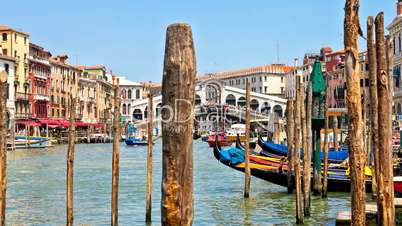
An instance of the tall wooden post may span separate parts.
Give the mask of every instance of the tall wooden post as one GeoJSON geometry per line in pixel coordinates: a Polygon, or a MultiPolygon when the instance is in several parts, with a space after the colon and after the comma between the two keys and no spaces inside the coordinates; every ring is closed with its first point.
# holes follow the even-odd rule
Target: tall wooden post
{"type": "MultiPolygon", "coordinates": [[[[113,123],[114,137],[113,142],[112,177],[112,193],[111,214],[111,226],[118,226],[118,204],[119,182],[119,155],[120,133],[120,95],[119,78],[116,78],[116,86],[114,86],[114,113],[113,123]]],[[[113,78],[113,85],[114,85],[114,76],[113,78]]]]}
{"type": "Polygon", "coordinates": [[[372,178],[372,198],[376,200],[377,194],[377,182],[379,179],[379,155],[378,132],[378,111],[377,78],[377,68],[376,53],[376,49],[374,41],[374,29],[373,25],[374,22],[373,17],[369,16],[367,22],[367,47],[368,55],[369,71],[370,89],[369,87],[370,95],[370,108],[371,116],[370,114],[371,122],[371,132],[372,150],[374,158],[374,171],[375,175],[372,178]]]}
{"type": "Polygon", "coordinates": [[[344,34],[345,58],[345,74],[347,78],[347,85],[348,89],[347,96],[347,101],[349,120],[349,128],[348,134],[350,139],[349,148],[349,152],[351,183],[351,193],[352,197],[351,202],[352,215],[351,224],[354,225],[365,225],[365,180],[364,169],[366,157],[363,149],[362,124],[361,98],[360,85],[360,71],[358,61],[358,38],[361,31],[359,21],[359,0],[346,0],[345,7],[344,34]]]}
{"type": "Polygon", "coordinates": [[[300,81],[300,77],[298,75],[296,78],[296,83],[297,91],[295,109],[295,134],[294,132],[295,140],[295,163],[294,167],[295,169],[295,176],[296,198],[296,223],[298,224],[302,224],[303,222],[303,215],[302,210],[303,212],[302,201],[301,176],[300,161],[300,156],[301,138],[301,102],[303,101],[301,97],[303,96],[302,94],[300,81]]]}
{"type": "Polygon", "coordinates": [[[196,71],[196,63],[192,32],[189,24],[174,24],[167,27],[163,78],[162,87],[162,106],[164,106],[162,113],[162,123],[163,151],[161,213],[161,217],[162,225],[192,225],[193,219],[193,145],[192,141],[193,121],[192,116],[194,108],[195,83],[196,71]]]}
{"type": "Polygon", "coordinates": [[[287,177],[287,190],[289,194],[293,192],[293,183],[292,174],[294,167],[294,162],[292,157],[293,155],[292,150],[294,150],[294,121],[294,100],[288,100],[287,103],[286,117],[287,129],[287,144],[288,148],[287,159],[288,166],[287,177]]]}
{"type": "Polygon", "coordinates": [[[246,135],[245,140],[246,138],[245,145],[245,184],[244,197],[247,198],[249,197],[250,191],[251,175],[249,163],[250,145],[249,146],[250,134],[250,99],[251,87],[250,82],[247,82],[246,87],[246,135]]]}
{"type": "Polygon", "coordinates": [[[306,118],[306,122],[307,148],[303,150],[303,160],[304,166],[303,170],[304,200],[304,216],[310,216],[311,202],[310,200],[311,196],[311,168],[312,146],[312,97],[313,99],[312,90],[312,83],[313,82],[309,81],[307,89],[307,97],[306,118]]]}
{"type": "Polygon", "coordinates": [[[337,116],[334,116],[333,119],[333,132],[334,136],[333,140],[334,148],[337,152],[339,150],[338,147],[338,136],[337,132],[338,128],[338,120],[337,116]]]}
{"type": "Polygon", "coordinates": [[[329,152],[328,137],[329,128],[328,121],[328,91],[327,88],[325,92],[324,105],[324,126],[325,124],[324,131],[324,162],[323,181],[323,186],[322,197],[325,198],[327,197],[328,177],[328,150],[329,152]]]}
{"type": "Polygon", "coordinates": [[[76,112],[76,98],[73,98],[71,94],[70,99],[72,100],[70,104],[70,118],[69,137],[68,141],[67,160],[67,180],[66,178],[67,183],[66,214],[67,218],[66,225],[71,226],[73,225],[74,216],[73,211],[73,201],[74,197],[73,192],[73,186],[74,164],[74,154],[76,135],[76,128],[75,124],[76,112]]]}
{"type": "Polygon", "coordinates": [[[152,134],[153,128],[153,98],[151,93],[149,93],[148,96],[148,119],[147,130],[148,138],[147,136],[148,148],[147,169],[147,184],[146,205],[146,224],[150,224],[151,223],[152,201],[152,160],[153,155],[152,151],[153,141],[153,132],[152,134]]]}
{"type": "Polygon", "coordinates": [[[6,199],[7,177],[6,169],[7,167],[7,146],[6,148],[7,140],[7,124],[6,120],[7,116],[6,117],[7,107],[6,105],[7,101],[7,80],[8,74],[4,71],[0,73],[0,225],[3,226],[6,224],[6,199]]]}
{"type": "Polygon", "coordinates": [[[387,73],[385,41],[384,34],[384,14],[380,12],[375,19],[376,31],[376,43],[377,65],[378,115],[378,135],[379,151],[379,167],[378,193],[379,204],[378,208],[379,218],[379,225],[394,225],[395,223],[394,197],[393,190],[393,166],[391,145],[392,135],[390,131],[391,110],[389,105],[390,99],[390,86],[387,73]]]}

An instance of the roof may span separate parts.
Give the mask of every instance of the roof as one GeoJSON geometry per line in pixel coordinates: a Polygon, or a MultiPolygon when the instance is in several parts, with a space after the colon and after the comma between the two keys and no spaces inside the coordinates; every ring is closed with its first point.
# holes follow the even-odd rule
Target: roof
{"type": "Polygon", "coordinates": [[[329,53],[326,54],[326,56],[331,56],[341,54],[345,54],[345,53],[344,49],[343,49],[329,53]]]}
{"type": "Polygon", "coordinates": [[[8,26],[4,25],[1,25],[0,23],[0,31],[11,31],[23,34],[29,36],[29,33],[28,33],[21,31],[16,30],[8,26]]]}
{"type": "Polygon", "coordinates": [[[238,70],[222,72],[214,73],[209,73],[198,77],[198,80],[206,80],[210,78],[220,79],[224,79],[237,77],[241,77],[255,74],[260,73],[281,74],[285,74],[294,68],[292,67],[294,66],[289,66],[277,64],[273,64],[271,65],[267,65],[248,68],[238,70]]]}
{"type": "Polygon", "coordinates": [[[119,82],[120,86],[142,86],[142,84],[141,83],[133,82],[129,80],[125,77],[117,77],[120,79],[119,82]]]}
{"type": "Polygon", "coordinates": [[[99,69],[106,70],[106,67],[103,65],[97,65],[89,66],[79,65],[75,67],[82,69],[80,70],[94,70],[99,69]]]}
{"type": "Polygon", "coordinates": [[[156,88],[161,88],[162,86],[162,84],[160,83],[144,82],[141,82],[142,86],[146,87],[147,88],[154,88],[158,89],[156,88]]]}
{"type": "Polygon", "coordinates": [[[67,67],[72,69],[81,70],[81,69],[75,66],[74,66],[60,62],[61,61],[58,61],[52,57],[48,59],[50,60],[48,61],[52,64],[55,64],[61,66],[67,67]]]}

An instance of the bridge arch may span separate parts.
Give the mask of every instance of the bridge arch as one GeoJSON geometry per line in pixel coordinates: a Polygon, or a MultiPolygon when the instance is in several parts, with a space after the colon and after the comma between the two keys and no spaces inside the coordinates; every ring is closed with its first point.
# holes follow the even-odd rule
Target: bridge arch
{"type": "Polygon", "coordinates": [[[202,91],[206,101],[210,103],[221,104],[222,96],[224,90],[222,82],[218,80],[214,79],[209,79],[199,84],[200,89],[201,87],[201,91],[202,91]]]}
{"type": "Polygon", "coordinates": [[[253,111],[258,111],[259,107],[259,103],[257,99],[252,99],[250,103],[250,106],[253,111]]]}
{"type": "Polygon", "coordinates": [[[264,102],[261,107],[261,113],[267,114],[267,115],[271,113],[271,107],[269,103],[268,102],[264,102]]]}
{"type": "Polygon", "coordinates": [[[239,98],[237,102],[237,105],[241,107],[244,107],[246,104],[246,98],[242,96],[240,97],[239,98]]]}
{"type": "Polygon", "coordinates": [[[226,96],[226,101],[225,101],[227,105],[231,105],[236,106],[236,97],[232,94],[230,94],[226,96]]]}
{"type": "Polygon", "coordinates": [[[278,105],[275,105],[273,108],[273,112],[280,117],[283,117],[283,110],[282,106],[278,105]]]}
{"type": "Polygon", "coordinates": [[[138,120],[143,120],[143,117],[142,110],[138,108],[136,108],[133,112],[133,119],[138,120]]]}

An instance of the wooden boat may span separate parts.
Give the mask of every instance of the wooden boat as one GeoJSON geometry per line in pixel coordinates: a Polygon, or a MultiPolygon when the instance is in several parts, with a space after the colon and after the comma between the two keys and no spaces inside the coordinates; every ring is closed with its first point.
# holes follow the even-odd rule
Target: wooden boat
{"type": "Polygon", "coordinates": [[[45,148],[52,147],[51,143],[49,139],[50,138],[42,137],[28,137],[19,135],[15,137],[15,142],[14,142],[16,150],[17,149],[24,149],[41,148],[45,148]]]}
{"type": "Polygon", "coordinates": [[[233,124],[230,129],[226,131],[226,136],[228,141],[233,142],[235,142],[238,136],[240,136],[239,137],[242,143],[243,142],[245,141],[245,124],[233,124]]]}
{"type": "Polygon", "coordinates": [[[225,136],[221,135],[212,135],[208,137],[208,141],[207,141],[210,147],[214,147],[216,144],[216,140],[218,140],[221,146],[231,146],[232,144],[232,142],[228,141],[225,136]]]}
{"type": "Polygon", "coordinates": [[[147,139],[143,138],[140,138],[130,137],[125,140],[126,145],[131,146],[135,146],[133,145],[140,146],[147,146],[148,144],[148,143],[147,139]]]}
{"type": "MultiPolygon", "coordinates": [[[[287,146],[279,144],[276,144],[268,141],[264,141],[260,135],[258,138],[258,145],[265,151],[269,153],[281,156],[287,156],[287,152],[288,152],[287,146]]],[[[340,151],[330,150],[328,153],[328,158],[330,162],[341,162],[348,158],[348,151],[347,149],[343,149],[340,151]]],[[[325,154],[321,151],[320,155],[322,160],[325,154]]],[[[300,155],[302,159],[302,151],[300,155]]],[[[264,155],[264,152],[260,153],[264,155]]]]}
{"type": "MultiPolygon", "coordinates": [[[[283,164],[276,165],[272,164],[261,164],[250,158],[250,165],[251,175],[269,182],[276,184],[280,186],[287,187],[287,167],[283,164]]],[[[333,192],[350,192],[350,178],[342,171],[329,171],[328,178],[328,191],[333,192]]],[[[214,155],[216,159],[225,165],[241,172],[245,172],[244,163],[241,163],[241,160],[236,160],[241,153],[240,149],[234,157],[235,161],[228,160],[232,157],[230,153],[227,153],[227,150],[223,150],[219,144],[219,140],[213,150],[214,155]]],[[[366,179],[366,191],[371,193],[371,179],[366,179]]],[[[292,179],[293,180],[295,179],[293,174],[292,179]]],[[[296,183],[292,183],[293,185],[296,183]]]]}

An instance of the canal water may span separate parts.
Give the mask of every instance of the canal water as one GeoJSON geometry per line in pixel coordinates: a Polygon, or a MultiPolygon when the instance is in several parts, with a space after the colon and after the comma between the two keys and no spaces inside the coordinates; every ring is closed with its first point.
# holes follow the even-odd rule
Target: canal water
{"type": "MultiPolygon", "coordinates": [[[[194,141],[194,188],[195,210],[194,225],[291,225],[295,223],[294,210],[295,203],[294,196],[286,194],[286,189],[256,178],[252,178],[251,187],[251,198],[245,201],[242,197],[244,184],[244,174],[233,170],[219,163],[213,156],[212,151],[207,144],[200,141],[194,141]]],[[[65,225],[66,150],[68,146],[62,145],[46,150],[19,150],[8,153],[7,225],[65,225]]],[[[111,171],[112,144],[77,144],[75,159],[74,195],[75,225],[110,225],[111,171]]],[[[119,225],[144,225],[146,186],[146,163],[147,147],[127,147],[123,142],[120,147],[120,182],[119,205],[119,225]]],[[[312,217],[306,219],[306,225],[334,225],[337,211],[350,209],[350,199],[347,193],[330,193],[327,201],[312,197],[312,217]]],[[[152,215],[153,225],[160,225],[161,153],[161,139],[154,146],[152,215]]]]}

